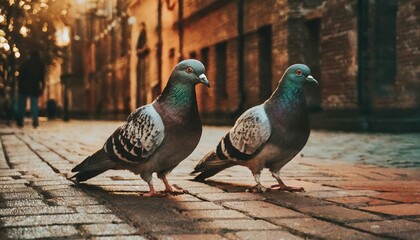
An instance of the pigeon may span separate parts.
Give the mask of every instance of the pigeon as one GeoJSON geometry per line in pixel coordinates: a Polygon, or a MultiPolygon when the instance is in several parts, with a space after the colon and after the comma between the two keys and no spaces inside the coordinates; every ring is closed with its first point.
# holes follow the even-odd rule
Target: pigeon
{"type": "Polygon", "coordinates": [[[115,130],[113,134],[107,139],[103,147],[73,168],[71,172],[77,172],[73,177],[77,183],[90,179],[110,169],[125,169],[139,175],[148,184],[150,191],[144,196],[153,196],[158,195],[154,188],[151,175],[156,172],[158,177],[164,182],[166,192],[175,193],[166,177],[180,162],[190,155],[197,145],[201,137],[202,131],[202,124],[197,105],[195,85],[201,83],[210,88],[210,84],[205,74],[205,67],[199,60],[189,59],[180,62],[175,66],[163,91],[152,103],[139,107],[129,115],[126,122],[115,130]]]}
{"type": "Polygon", "coordinates": [[[310,132],[310,128],[306,101],[303,89],[304,84],[309,83],[319,84],[310,74],[310,70],[305,64],[295,64],[286,69],[277,87],[268,100],[261,104],[253,107],[244,112],[237,120],[235,124],[217,145],[216,149],[210,152],[201,159],[191,174],[196,175],[195,180],[202,181],[214,175],[227,168],[237,165],[248,167],[251,171],[257,184],[248,190],[255,192],[265,192],[267,189],[260,183],[260,176],[261,172],[264,168],[268,168],[279,185],[271,186],[287,191],[303,191],[303,188],[292,187],[284,184],[280,177],[280,171],[282,167],[298,154],[305,145],[308,139],[310,132]]]}

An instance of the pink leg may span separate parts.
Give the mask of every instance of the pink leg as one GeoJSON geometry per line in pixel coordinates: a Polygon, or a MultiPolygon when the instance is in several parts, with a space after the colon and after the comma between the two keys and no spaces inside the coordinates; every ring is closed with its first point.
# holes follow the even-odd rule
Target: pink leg
{"type": "Polygon", "coordinates": [[[293,187],[285,185],[283,181],[280,179],[279,172],[277,173],[272,173],[272,175],[278,182],[279,183],[270,187],[275,188],[279,187],[278,188],[278,190],[282,191],[299,192],[304,192],[304,189],[301,187],[293,187]]]}
{"type": "Polygon", "coordinates": [[[150,191],[147,193],[142,195],[148,197],[156,196],[158,195],[155,191],[152,181],[151,180],[148,184],[150,191]]]}
{"type": "Polygon", "coordinates": [[[166,177],[167,176],[164,176],[161,178],[165,186],[165,192],[169,192],[168,193],[176,195],[186,193],[183,191],[177,191],[172,188],[172,187],[169,183],[166,177]]]}
{"type": "Polygon", "coordinates": [[[162,178],[162,180],[165,186],[165,191],[170,192],[174,192],[173,188],[172,187],[169,183],[165,175],[165,177],[162,178]]]}

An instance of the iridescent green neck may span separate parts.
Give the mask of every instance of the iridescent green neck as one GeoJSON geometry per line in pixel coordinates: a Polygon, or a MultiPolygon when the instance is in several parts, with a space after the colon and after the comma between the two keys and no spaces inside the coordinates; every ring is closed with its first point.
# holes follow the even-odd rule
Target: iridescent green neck
{"type": "Polygon", "coordinates": [[[190,107],[196,105],[196,97],[195,86],[191,84],[183,84],[179,83],[173,85],[169,84],[167,85],[161,95],[158,99],[159,102],[164,102],[168,104],[173,108],[177,109],[181,109],[190,107]]]}
{"type": "Polygon", "coordinates": [[[302,86],[297,83],[296,83],[289,81],[282,81],[277,88],[273,93],[270,98],[269,101],[275,103],[283,108],[293,108],[297,105],[304,103],[306,104],[306,102],[303,91],[303,86],[302,86]]]}

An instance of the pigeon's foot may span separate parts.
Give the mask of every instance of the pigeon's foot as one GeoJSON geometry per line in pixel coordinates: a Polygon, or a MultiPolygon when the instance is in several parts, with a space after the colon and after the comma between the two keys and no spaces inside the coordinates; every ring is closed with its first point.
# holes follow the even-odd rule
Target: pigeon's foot
{"type": "Polygon", "coordinates": [[[246,192],[257,193],[264,193],[268,191],[268,189],[262,185],[260,184],[258,184],[246,190],[246,192]]]}
{"type": "Polygon", "coordinates": [[[153,191],[153,192],[151,191],[149,192],[140,194],[142,195],[140,196],[149,197],[161,197],[164,195],[161,193],[157,192],[153,191]]]}
{"type": "Polygon", "coordinates": [[[162,196],[163,195],[155,191],[154,187],[152,183],[153,182],[150,182],[148,183],[150,190],[148,193],[145,193],[141,194],[141,196],[150,197],[162,196]]]}
{"type": "Polygon", "coordinates": [[[168,184],[167,184],[165,189],[164,192],[165,193],[173,195],[181,195],[187,193],[187,191],[183,189],[176,185],[174,185],[174,189],[175,188],[177,189],[175,190],[168,184]]]}
{"type": "Polygon", "coordinates": [[[170,191],[166,190],[164,192],[165,194],[174,195],[181,195],[187,193],[183,190],[174,190],[170,191]]]}
{"type": "Polygon", "coordinates": [[[304,188],[300,187],[293,187],[285,185],[275,184],[277,185],[273,185],[270,187],[276,190],[282,191],[297,192],[304,192],[304,188]]]}

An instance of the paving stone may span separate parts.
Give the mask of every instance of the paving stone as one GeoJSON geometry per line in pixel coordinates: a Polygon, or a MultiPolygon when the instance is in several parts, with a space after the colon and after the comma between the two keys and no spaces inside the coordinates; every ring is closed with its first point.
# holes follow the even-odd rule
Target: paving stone
{"type": "Polygon", "coordinates": [[[305,215],[292,210],[262,201],[236,201],[234,202],[223,202],[223,206],[233,209],[241,211],[254,217],[263,218],[268,218],[291,217],[304,217],[305,215]]]}
{"type": "Polygon", "coordinates": [[[210,202],[206,202],[202,201],[204,202],[180,202],[174,207],[180,210],[209,210],[220,209],[224,209],[223,207],[214,203],[210,202]]]}
{"type": "Polygon", "coordinates": [[[86,195],[85,193],[79,190],[73,189],[75,188],[71,188],[67,187],[69,188],[61,189],[46,190],[42,193],[52,198],[55,197],[85,197],[86,195]]]}
{"type": "Polygon", "coordinates": [[[345,204],[349,206],[356,207],[368,206],[381,205],[395,204],[395,202],[369,197],[340,197],[338,198],[330,198],[326,199],[326,200],[338,203],[345,204]]]}
{"type": "Polygon", "coordinates": [[[268,222],[260,220],[237,219],[231,219],[229,220],[214,220],[210,222],[202,222],[198,223],[201,228],[206,229],[216,229],[237,230],[264,230],[279,229],[279,227],[268,222]]]}
{"type": "Polygon", "coordinates": [[[10,181],[11,181],[15,180],[11,177],[7,176],[0,176],[0,183],[6,182],[11,183],[10,181]]]}
{"type": "Polygon", "coordinates": [[[323,191],[309,192],[305,192],[303,195],[320,198],[331,198],[349,196],[371,196],[379,194],[378,192],[370,190],[336,190],[332,191],[323,191]]]}
{"type": "Polygon", "coordinates": [[[311,214],[315,216],[324,218],[332,220],[332,221],[345,222],[372,220],[381,220],[382,218],[378,216],[368,213],[356,210],[345,208],[340,206],[332,205],[327,206],[323,206],[305,207],[298,209],[305,213],[311,214]]]}
{"type": "Polygon", "coordinates": [[[348,189],[371,190],[379,191],[396,192],[420,192],[420,181],[413,180],[407,181],[399,181],[395,180],[383,181],[385,180],[377,181],[356,181],[351,181],[338,182],[335,184],[330,184],[336,187],[348,189]]]}
{"type": "Polygon", "coordinates": [[[74,206],[75,210],[80,213],[112,213],[112,211],[110,209],[103,205],[90,205],[86,206],[74,206]]]}
{"type": "Polygon", "coordinates": [[[18,186],[20,187],[12,188],[0,188],[0,192],[4,194],[11,193],[29,192],[36,192],[36,191],[29,187],[25,186],[18,186]]]}
{"type": "Polygon", "coordinates": [[[52,214],[69,213],[73,213],[76,211],[71,208],[63,206],[34,206],[30,207],[22,207],[4,208],[0,208],[0,216],[11,216],[30,215],[37,215],[52,214]]]}
{"type": "Polygon", "coordinates": [[[259,200],[263,200],[264,198],[258,195],[250,193],[226,193],[222,194],[218,193],[207,193],[205,194],[198,194],[198,197],[210,201],[217,201],[236,200],[244,201],[259,200]]]}
{"type": "Polygon", "coordinates": [[[66,180],[62,179],[64,180],[59,180],[43,181],[38,181],[33,183],[34,185],[39,187],[42,186],[59,185],[67,185],[69,186],[73,183],[70,181],[66,180]]]}
{"type": "Polygon", "coordinates": [[[0,185],[7,185],[14,184],[18,184],[20,183],[25,184],[29,183],[28,180],[24,179],[14,179],[10,181],[0,181],[0,185]]]}
{"type": "Polygon", "coordinates": [[[107,236],[93,237],[90,239],[97,240],[113,240],[117,239],[126,240],[147,240],[147,238],[143,236],[137,235],[133,235],[129,236],[107,236]]]}
{"type": "Polygon", "coordinates": [[[43,191],[59,190],[62,189],[71,189],[72,187],[67,184],[63,185],[53,185],[39,186],[37,187],[43,191]]]}
{"type": "Polygon", "coordinates": [[[137,230],[131,226],[123,223],[124,224],[100,224],[82,225],[81,228],[84,232],[85,231],[91,235],[129,235],[134,234],[138,231],[137,230]]]}
{"type": "Polygon", "coordinates": [[[0,191],[2,192],[7,190],[10,189],[12,190],[20,188],[28,188],[25,184],[21,183],[13,183],[15,182],[8,184],[0,184],[0,191]]]}
{"type": "Polygon", "coordinates": [[[189,192],[187,193],[196,194],[215,193],[226,193],[223,190],[216,187],[191,187],[189,188],[184,188],[189,192]]]}
{"type": "Polygon", "coordinates": [[[403,216],[411,216],[420,215],[420,204],[397,204],[393,205],[375,206],[364,207],[360,208],[362,209],[370,211],[375,212],[392,215],[403,216]]]}
{"type": "Polygon", "coordinates": [[[312,218],[286,218],[282,219],[276,219],[270,220],[274,223],[294,230],[295,231],[303,233],[309,236],[308,238],[316,237],[326,239],[359,239],[363,240],[368,239],[381,239],[381,238],[365,233],[333,224],[328,222],[312,218]]]}
{"type": "Polygon", "coordinates": [[[179,234],[177,235],[157,235],[156,238],[158,240],[213,240],[220,239],[227,239],[219,235],[213,234],[179,234]]]}
{"type": "Polygon", "coordinates": [[[24,199],[28,200],[33,199],[42,199],[42,195],[41,197],[37,192],[33,191],[27,191],[25,192],[16,192],[6,193],[0,194],[0,199],[9,200],[15,200],[24,199]]]}
{"type": "Polygon", "coordinates": [[[201,200],[194,196],[187,194],[183,194],[181,195],[170,195],[166,196],[167,198],[173,201],[180,202],[197,202],[201,201],[201,200]]]}
{"type": "Polygon", "coordinates": [[[109,186],[111,185],[105,185],[107,186],[101,185],[101,187],[99,187],[105,191],[114,192],[136,192],[134,193],[146,192],[149,190],[148,186],[144,185],[145,186],[131,186],[115,185],[109,186]]]}
{"type": "Polygon", "coordinates": [[[234,234],[236,238],[238,238],[242,240],[252,240],[256,239],[273,240],[297,240],[304,239],[300,237],[292,234],[286,231],[263,231],[265,232],[259,231],[239,231],[234,234]]]}
{"type": "Polygon", "coordinates": [[[59,238],[77,236],[81,236],[77,229],[73,226],[69,225],[52,225],[50,226],[30,227],[10,228],[6,228],[2,229],[2,233],[0,233],[0,237],[3,236],[2,239],[28,239],[51,238],[59,238]]]}
{"type": "Polygon", "coordinates": [[[44,200],[38,199],[29,200],[27,199],[20,199],[16,200],[7,200],[0,202],[0,208],[11,208],[18,207],[35,206],[47,206],[47,204],[42,201],[44,200]]]}
{"type": "MultiPolygon", "coordinates": [[[[152,235],[157,234],[161,235],[166,234],[164,235],[183,234],[196,234],[201,232],[203,228],[199,224],[201,222],[196,222],[190,219],[180,219],[172,218],[171,221],[149,221],[143,218],[140,219],[136,216],[130,216],[130,219],[135,222],[138,227],[140,234],[152,235]]],[[[210,233],[215,231],[206,231],[206,233],[210,233]]]]}
{"type": "Polygon", "coordinates": [[[416,191],[418,192],[387,192],[381,193],[374,197],[390,200],[405,203],[420,203],[420,191],[416,191]]]}
{"type": "Polygon", "coordinates": [[[417,223],[405,220],[387,220],[385,221],[365,222],[361,223],[357,223],[349,224],[350,226],[367,231],[382,235],[385,235],[398,238],[407,239],[411,239],[415,240],[420,239],[420,223],[417,223]]]}
{"type": "Polygon", "coordinates": [[[270,192],[265,194],[264,193],[265,201],[266,201],[282,206],[289,208],[296,209],[304,207],[319,206],[330,205],[333,203],[316,198],[310,197],[294,193],[282,192],[270,192]]]}
{"type": "Polygon", "coordinates": [[[48,199],[48,202],[52,203],[51,204],[63,206],[69,206],[88,205],[96,205],[100,204],[96,199],[89,197],[83,196],[85,197],[58,197],[50,199],[48,199]]]}
{"type": "Polygon", "coordinates": [[[186,211],[182,213],[188,217],[195,219],[232,219],[236,218],[249,219],[249,217],[239,212],[231,210],[219,209],[221,210],[198,210],[186,211]]]}
{"type": "Polygon", "coordinates": [[[10,226],[17,226],[21,227],[26,226],[39,226],[43,225],[64,224],[77,224],[100,223],[118,223],[123,221],[112,214],[92,214],[74,213],[76,214],[50,215],[24,216],[1,217],[0,222],[2,222],[3,226],[9,227],[10,226]]]}
{"type": "Polygon", "coordinates": [[[0,176],[3,177],[18,177],[22,175],[21,173],[15,170],[10,169],[4,170],[5,169],[0,169],[0,176]]]}

